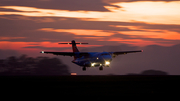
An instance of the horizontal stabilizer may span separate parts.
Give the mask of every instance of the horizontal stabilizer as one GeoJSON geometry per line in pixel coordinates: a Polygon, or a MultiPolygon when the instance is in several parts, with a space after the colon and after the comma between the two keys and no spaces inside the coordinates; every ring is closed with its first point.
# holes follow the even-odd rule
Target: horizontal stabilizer
{"type": "MultiPolygon", "coordinates": [[[[60,44],[73,44],[71,43],[57,43],[60,44]]],[[[78,44],[89,44],[87,43],[75,43],[78,44]]]]}

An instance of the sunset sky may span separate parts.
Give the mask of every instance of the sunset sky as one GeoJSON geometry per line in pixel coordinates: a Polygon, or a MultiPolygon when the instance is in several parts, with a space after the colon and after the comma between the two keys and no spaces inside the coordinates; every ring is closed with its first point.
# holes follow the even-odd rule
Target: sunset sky
{"type": "Polygon", "coordinates": [[[57,42],[70,42],[71,40],[75,40],[79,42],[87,42],[91,45],[80,45],[77,47],[91,47],[110,46],[114,46],[122,44],[126,44],[131,46],[135,46],[144,47],[150,45],[156,45],[169,47],[175,45],[180,44],[180,0],[0,0],[0,50],[13,50],[19,53],[38,53],[42,50],[59,51],[72,51],[70,45],[58,45],[57,42]]]}

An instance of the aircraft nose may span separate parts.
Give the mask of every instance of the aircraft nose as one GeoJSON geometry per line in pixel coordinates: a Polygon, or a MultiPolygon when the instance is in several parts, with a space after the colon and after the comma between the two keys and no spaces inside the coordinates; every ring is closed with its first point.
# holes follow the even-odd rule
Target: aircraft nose
{"type": "Polygon", "coordinates": [[[107,61],[112,61],[112,59],[104,59],[107,61]]]}
{"type": "Polygon", "coordinates": [[[110,56],[103,56],[104,60],[107,61],[112,61],[112,57],[110,56]]]}

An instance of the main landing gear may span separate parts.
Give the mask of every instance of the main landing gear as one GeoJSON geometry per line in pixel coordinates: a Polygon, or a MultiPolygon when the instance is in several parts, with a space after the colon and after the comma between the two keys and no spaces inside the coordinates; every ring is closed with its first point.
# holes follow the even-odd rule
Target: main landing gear
{"type": "Polygon", "coordinates": [[[103,66],[101,66],[100,65],[99,70],[103,70],[103,66]]]}
{"type": "Polygon", "coordinates": [[[84,71],[86,71],[86,67],[85,66],[81,69],[84,71]]]}

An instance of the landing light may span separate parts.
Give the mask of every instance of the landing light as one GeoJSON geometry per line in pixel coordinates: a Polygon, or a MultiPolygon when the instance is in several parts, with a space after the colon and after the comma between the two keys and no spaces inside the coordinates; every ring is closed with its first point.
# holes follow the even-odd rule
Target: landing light
{"type": "Polygon", "coordinates": [[[92,63],[91,66],[93,67],[95,64],[96,63],[92,63]]]}
{"type": "Polygon", "coordinates": [[[111,63],[108,61],[106,61],[105,64],[108,65],[111,63]]]}

